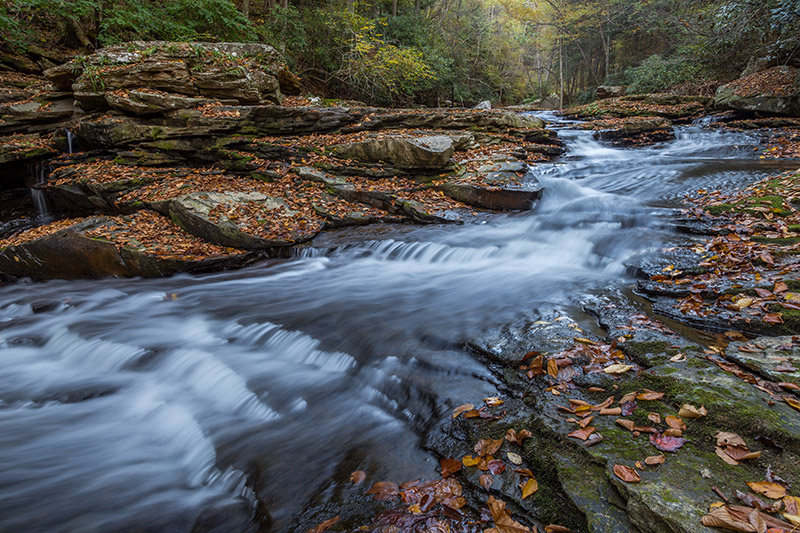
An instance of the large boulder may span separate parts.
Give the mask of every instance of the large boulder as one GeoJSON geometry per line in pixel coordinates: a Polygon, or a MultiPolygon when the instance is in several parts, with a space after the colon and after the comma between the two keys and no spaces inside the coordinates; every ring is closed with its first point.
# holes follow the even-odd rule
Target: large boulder
{"type": "Polygon", "coordinates": [[[624,96],[627,88],[623,86],[598,86],[596,90],[595,94],[598,99],[612,98],[624,96]]]}
{"type": "MultiPolygon", "coordinates": [[[[233,103],[249,104],[282,103],[283,93],[295,94],[299,89],[299,81],[289,70],[278,52],[269,45],[250,43],[178,43],[133,41],[127,44],[109,47],[46,71],[45,76],[58,88],[73,91],[78,102],[86,109],[100,109],[119,106],[122,96],[117,91],[136,89],[153,90],[192,97],[203,97],[227,100],[233,103]]],[[[191,107],[197,104],[191,100],[172,99],[164,108],[191,107]]],[[[138,114],[149,109],[136,105],[132,111],[138,114]]],[[[136,96],[140,101],[144,97],[140,94],[136,96]]]]}
{"type": "Polygon", "coordinates": [[[720,87],[717,91],[714,102],[715,108],[744,111],[759,112],[776,115],[793,116],[800,116],[800,70],[789,66],[775,67],[746,76],[720,87]]]}
{"type": "Polygon", "coordinates": [[[427,170],[444,168],[449,162],[454,150],[453,140],[449,136],[443,135],[421,137],[387,136],[371,138],[338,146],[334,150],[338,157],[351,158],[367,162],[387,162],[400,169],[414,169],[427,170]]]}

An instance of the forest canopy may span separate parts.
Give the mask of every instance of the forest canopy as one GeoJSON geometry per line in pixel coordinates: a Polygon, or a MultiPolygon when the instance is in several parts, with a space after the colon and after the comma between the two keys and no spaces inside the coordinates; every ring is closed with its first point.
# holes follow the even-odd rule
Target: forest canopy
{"type": "Polygon", "coordinates": [[[627,85],[630,92],[676,92],[707,93],[756,64],[800,64],[800,0],[726,0],[722,1],[638,0],[240,0],[7,0],[0,8],[1,58],[31,49],[60,47],[76,54],[131,40],[257,41],[276,46],[305,83],[307,92],[324,96],[355,99],[384,105],[443,104],[469,105],[485,99],[506,103],[530,102],[554,94],[573,104],[591,100],[598,85],[627,85]]]}

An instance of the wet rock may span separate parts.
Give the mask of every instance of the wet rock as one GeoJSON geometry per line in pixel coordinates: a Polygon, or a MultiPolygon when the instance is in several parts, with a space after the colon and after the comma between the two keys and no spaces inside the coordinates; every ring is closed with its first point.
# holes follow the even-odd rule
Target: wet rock
{"type": "Polygon", "coordinates": [[[95,278],[112,276],[129,277],[135,276],[159,277],[181,272],[192,272],[216,270],[243,265],[253,257],[241,251],[207,245],[182,232],[167,219],[151,213],[134,215],[128,218],[104,217],[61,221],[42,228],[37,228],[0,242],[0,268],[6,275],[44,279],[62,279],[95,278]]]}
{"type": "Polygon", "coordinates": [[[487,100],[483,100],[485,101],[482,101],[476,105],[475,105],[473,109],[484,110],[492,109],[491,101],[487,100]]]}
{"type": "Polygon", "coordinates": [[[245,249],[264,249],[285,246],[309,240],[322,229],[322,225],[316,217],[308,215],[304,216],[291,208],[283,198],[270,197],[258,192],[202,192],[190,194],[171,200],[168,210],[171,218],[191,234],[218,245],[245,249]],[[240,211],[250,211],[256,220],[255,225],[251,219],[242,221],[240,211]]]}
{"type": "Polygon", "coordinates": [[[789,116],[800,116],[800,69],[788,66],[772,68],[751,74],[722,86],[718,89],[713,103],[717,109],[729,109],[789,116]]]}
{"type": "Polygon", "coordinates": [[[399,169],[413,169],[428,170],[444,168],[449,162],[454,150],[453,140],[449,136],[441,135],[436,136],[410,137],[384,136],[346,144],[334,148],[334,152],[339,157],[356,159],[368,162],[387,162],[399,169]]]}
{"type": "Polygon", "coordinates": [[[542,188],[536,179],[532,177],[526,177],[527,165],[521,162],[506,161],[493,164],[489,163],[479,168],[474,172],[467,172],[461,178],[448,182],[440,187],[449,196],[467,204],[482,208],[494,210],[526,210],[531,209],[534,203],[541,198],[542,188]]]}
{"type": "Polygon", "coordinates": [[[732,342],[726,349],[726,358],[736,362],[745,368],[775,382],[787,382],[800,385],[800,347],[795,341],[796,337],[784,336],[780,337],[761,337],[745,342],[732,342]]]}

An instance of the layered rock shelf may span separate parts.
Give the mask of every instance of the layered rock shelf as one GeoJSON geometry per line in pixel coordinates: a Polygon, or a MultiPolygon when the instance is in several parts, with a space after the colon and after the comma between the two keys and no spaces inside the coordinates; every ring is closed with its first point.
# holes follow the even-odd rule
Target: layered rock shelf
{"type": "Polygon", "coordinates": [[[43,192],[58,215],[73,217],[6,237],[0,242],[0,262],[4,275],[52,278],[119,276],[153,276],[241,265],[254,257],[306,242],[327,228],[374,223],[465,223],[498,211],[530,210],[542,193],[539,183],[527,173],[528,165],[560,155],[563,146],[542,121],[502,110],[434,109],[389,109],[336,106],[309,106],[307,100],[284,96],[296,93],[299,84],[271,46],[236,44],[136,42],[105,49],[46,71],[46,80],[32,76],[6,77],[0,129],[10,135],[0,138],[0,165],[7,175],[29,173],[34,165],[47,165],[52,170],[46,183],[28,184],[43,192]]]}

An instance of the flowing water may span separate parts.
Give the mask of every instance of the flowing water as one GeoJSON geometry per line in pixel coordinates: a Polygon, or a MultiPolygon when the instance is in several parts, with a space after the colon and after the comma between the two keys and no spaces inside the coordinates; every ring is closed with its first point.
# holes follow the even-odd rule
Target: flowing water
{"type": "Polygon", "coordinates": [[[546,189],[540,204],[532,212],[495,217],[483,224],[413,228],[395,226],[369,232],[341,232],[290,260],[269,261],[235,272],[154,280],[56,281],[36,284],[20,282],[0,288],[0,531],[186,531],[207,528],[218,515],[226,518],[219,531],[241,531],[259,500],[272,516],[274,531],[292,531],[292,520],[311,501],[321,501],[352,469],[366,469],[370,479],[403,480],[434,476],[435,462],[420,448],[420,440],[457,405],[496,393],[495,382],[486,368],[461,347],[463,341],[535,309],[556,309],[580,317],[580,301],[587,293],[629,284],[625,265],[641,254],[654,253],[677,238],[670,223],[683,196],[700,188],[712,189],[739,186],[779,171],[756,157],[754,137],[691,127],[680,128],[677,140],[654,148],[618,149],[598,144],[585,132],[561,130],[570,152],[560,161],[531,169],[546,189]]]}

